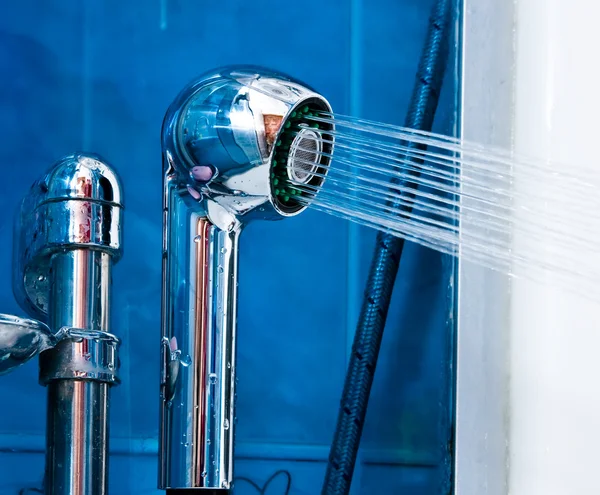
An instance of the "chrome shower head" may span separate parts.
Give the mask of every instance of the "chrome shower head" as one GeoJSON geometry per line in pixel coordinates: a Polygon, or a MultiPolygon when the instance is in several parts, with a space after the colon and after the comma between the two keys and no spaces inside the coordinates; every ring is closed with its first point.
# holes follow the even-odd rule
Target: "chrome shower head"
{"type": "Polygon", "coordinates": [[[307,119],[314,113],[332,111],[328,101],[313,90],[288,77],[255,67],[235,67],[207,74],[184,89],[173,103],[166,116],[163,129],[163,150],[166,162],[182,187],[186,188],[191,202],[202,202],[212,223],[227,231],[254,218],[277,219],[298,214],[305,209],[313,194],[322,185],[330,160],[333,138],[329,133],[333,127],[332,123],[315,123],[307,119]],[[303,195],[305,199],[301,202],[296,198],[303,195]]]}
{"type": "Polygon", "coordinates": [[[159,487],[174,495],[184,489],[230,490],[233,482],[233,457],[235,385],[238,242],[242,227],[253,219],[276,220],[295,215],[306,209],[326,178],[333,145],[333,120],[313,119],[311,115],[330,115],[331,108],[325,98],[306,86],[286,76],[255,67],[236,67],[212,71],[186,87],[175,100],[166,114],[162,135],[164,174],[164,224],[160,446],[159,487]]]}

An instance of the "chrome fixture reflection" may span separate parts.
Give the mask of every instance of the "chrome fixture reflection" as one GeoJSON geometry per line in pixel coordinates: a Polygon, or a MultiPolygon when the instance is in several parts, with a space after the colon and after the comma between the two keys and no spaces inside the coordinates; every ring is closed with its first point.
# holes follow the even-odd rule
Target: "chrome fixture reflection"
{"type": "Polygon", "coordinates": [[[47,325],[35,320],[20,318],[15,316],[0,314],[0,375],[7,373],[20,366],[41,352],[54,346],[58,341],[47,325]]]}
{"type": "Polygon", "coordinates": [[[238,240],[242,228],[252,220],[275,220],[295,215],[305,210],[307,202],[297,202],[278,181],[289,181],[286,187],[293,188],[294,184],[310,184],[316,191],[326,176],[333,137],[330,123],[316,130],[301,119],[308,112],[331,111],[329,103],[314,91],[288,77],[255,67],[234,67],[214,71],[199,78],[181,92],[166,114],[162,135],[164,179],[163,306],[162,337],[159,488],[168,490],[189,489],[230,490],[233,482],[233,455],[235,420],[237,278],[238,274],[238,240]]]}
{"type": "Polygon", "coordinates": [[[24,319],[0,314],[0,373],[6,373],[39,353],[40,383],[48,387],[46,472],[45,494],[50,495],[105,495],[107,491],[108,428],[109,387],[118,383],[118,338],[110,333],[110,289],[112,264],[121,258],[122,188],[118,177],[109,165],[97,155],[75,154],[62,159],[34,184],[22,203],[15,225],[13,290],[20,305],[31,316],[42,321],[24,319]]]}

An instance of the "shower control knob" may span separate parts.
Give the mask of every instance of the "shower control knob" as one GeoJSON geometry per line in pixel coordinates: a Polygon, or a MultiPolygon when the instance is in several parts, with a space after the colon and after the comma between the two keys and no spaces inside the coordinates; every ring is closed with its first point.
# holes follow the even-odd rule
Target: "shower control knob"
{"type": "Polygon", "coordinates": [[[0,314],[0,375],[6,374],[18,367],[45,350],[53,347],[58,341],[47,325],[36,320],[22,318],[10,315],[0,314]]]}

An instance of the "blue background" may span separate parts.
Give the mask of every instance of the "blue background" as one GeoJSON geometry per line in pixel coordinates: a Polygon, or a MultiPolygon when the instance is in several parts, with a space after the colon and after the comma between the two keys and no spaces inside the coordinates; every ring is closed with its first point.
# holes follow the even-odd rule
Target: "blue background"
{"type": "MultiPolygon", "coordinates": [[[[13,210],[31,183],[57,159],[76,150],[97,152],[109,160],[120,173],[126,189],[125,257],[114,269],[113,329],[122,339],[122,385],[114,389],[111,416],[111,494],[156,494],[156,457],[161,248],[161,160],[159,136],[163,115],[174,96],[190,80],[206,70],[231,63],[256,64],[283,71],[308,83],[327,97],[336,111],[402,125],[424,38],[431,0],[334,0],[314,2],[159,0],[21,0],[2,4],[0,18],[0,140],[1,192],[0,311],[21,315],[10,289],[13,210]]],[[[318,212],[310,211],[285,222],[252,224],[242,235],[240,263],[238,437],[236,474],[263,483],[277,469],[288,469],[293,475],[292,494],[319,494],[372,248],[374,232],[318,212]]],[[[454,264],[447,257],[414,245],[406,245],[377,372],[352,493],[433,494],[447,490],[450,423],[454,264]]],[[[45,421],[45,392],[37,383],[37,366],[33,362],[0,380],[0,494],[17,494],[20,488],[41,486],[45,421]]],[[[455,122],[456,68],[452,55],[435,129],[452,135],[455,122]]],[[[283,481],[273,482],[266,495],[283,495],[283,481]]],[[[255,494],[251,487],[239,482],[238,494],[255,494]]]]}

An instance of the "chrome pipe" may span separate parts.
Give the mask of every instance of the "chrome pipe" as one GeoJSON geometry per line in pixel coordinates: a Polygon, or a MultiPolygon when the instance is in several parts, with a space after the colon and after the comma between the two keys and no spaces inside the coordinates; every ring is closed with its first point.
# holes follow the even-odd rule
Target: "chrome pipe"
{"type": "Polygon", "coordinates": [[[46,451],[45,494],[108,494],[108,437],[109,383],[87,380],[64,380],[52,381],[48,386],[48,399],[46,437],[46,451]]]}
{"type": "Polygon", "coordinates": [[[61,253],[57,253],[52,257],[51,266],[53,283],[50,289],[49,311],[48,315],[50,328],[57,328],[67,327],[82,329],[92,329],[107,332],[111,331],[109,317],[110,313],[111,263],[111,255],[105,251],[86,249],[74,249],[61,253]]]}
{"type": "Polygon", "coordinates": [[[100,495],[108,493],[108,434],[109,386],[118,382],[115,371],[118,340],[109,333],[109,304],[111,256],[107,252],[84,249],[75,249],[52,256],[50,277],[54,280],[50,291],[48,316],[51,328],[69,329],[69,338],[63,338],[55,347],[40,354],[40,382],[48,387],[48,404],[46,438],[46,492],[54,494],[100,495]]]}
{"type": "MultiPolygon", "coordinates": [[[[164,180],[163,294],[162,313],[160,430],[159,441],[159,487],[173,494],[196,489],[209,493],[227,492],[233,487],[234,465],[238,259],[238,243],[243,227],[253,220],[276,220],[296,215],[308,206],[281,194],[274,168],[279,158],[285,174],[281,142],[293,142],[286,153],[288,162],[294,160],[294,147],[314,146],[315,154],[302,156],[302,164],[311,159],[315,164],[302,174],[289,174],[289,188],[298,183],[309,184],[318,190],[326,172],[332,147],[318,139],[333,125],[324,125],[322,130],[308,129],[300,115],[309,110],[330,112],[331,108],[324,98],[304,85],[285,76],[255,67],[232,67],[204,75],[184,89],[169,108],[163,126],[162,141],[164,180]],[[295,133],[285,135],[290,125],[295,133]]],[[[334,138],[326,133],[326,143],[334,138]]]]}
{"type": "Polygon", "coordinates": [[[108,491],[108,432],[109,388],[118,383],[118,355],[119,339],[110,333],[110,300],[111,266],[121,258],[122,212],[122,188],[116,173],[99,157],[87,154],[76,154],[64,158],[53,166],[45,176],[35,183],[23,201],[15,223],[14,269],[13,290],[21,307],[39,321],[0,315],[0,373],[6,373],[39,353],[40,383],[48,387],[47,433],[45,491],[46,495],[106,495],[108,491]]]}

